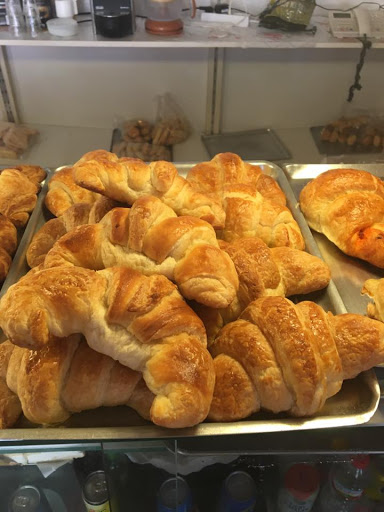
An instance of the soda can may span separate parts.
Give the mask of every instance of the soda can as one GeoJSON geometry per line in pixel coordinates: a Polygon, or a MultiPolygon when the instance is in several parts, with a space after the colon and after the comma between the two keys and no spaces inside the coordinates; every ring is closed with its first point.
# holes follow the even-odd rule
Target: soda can
{"type": "Polygon", "coordinates": [[[223,485],[219,505],[219,512],[252,512],[255,510],[257,498],[257,487],[252,477],[247,473],[243,471],[235,471],[226,478],[223,485]]]}
{"type": "Polygon", "coordinates": [[[110,508],[108,488],[105,473],[104,471],[100,470],[88,475],[83,488],[83,499],[87,512],[110,512],[110,508]]]}
{"type": "Polygon", "coordinates": [[[157,498],[157,512],[192,512],[193,503],[192,502],[192,495],[189,487],[186,481],[180,477],[175,477],[167,480],[160,487],[157,498]]]}
{"type": "Polygon", "coordinates": [[[18,488],[12,495],[9,502],[9,512],[48,512],[51,510],[45,498],[41,494],[38,488],[34,486],[30,485],[25,485],[18,488]]]}

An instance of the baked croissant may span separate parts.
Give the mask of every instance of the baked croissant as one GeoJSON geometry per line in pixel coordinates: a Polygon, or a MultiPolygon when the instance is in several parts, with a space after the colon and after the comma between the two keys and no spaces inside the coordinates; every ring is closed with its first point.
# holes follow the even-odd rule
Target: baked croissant
{"type": "Polygon", "coordinates": [[[48,184],[48,191],[45,198],[45,205],[52,214],[57,217],[61,216],[68,208],[77,203],[81,203],[92,204],[99,196],[99,195],[77,185],[74,180],[72,167],[67,167],[54,173],[48,184]]]}
{"type": "Polygon", "coordinates": [[[46,172],[42,167],[35,165],[22,165],[18,166],[13,167],[19,171],[35,184],[38,185],[46,178],[46,172]]]}
{"type": "Polygon", "coordinates": [[[238,287],[238,277],[234,266],[229,256],[219,248],[214,229],[210,224],[195,217],[185,216],[177,217],[174,211],[157,198],[152,196],[146,196],[137,200],[131,208],[117,208],[108,213],[99,224],[81,226],[59,239],[46,256],[44,264],[45,268],[64,265],[72,265],[97,270],[117,265],[131,267],[147,275],[162,274],[176,283],[185,297],[215,308],[228,306],[234,298],[238,287]]]}
{"type": "Polygon", "coordinates": [[[367,315],[371,318],[384,322],[384,278],[379,279],[372,279],[366,280],[363,286],[361,293],[369,296],[374,302],[367,305],[367,315]]]}
{"type": "Polygon", "coordinates": [[[17,227],[24,227],[28,221],[30,212],[34,209],[37,199],[38,186],[31,181],[23,174],[19,171],[15,169],[4,169],[0,175],[0,213],[6,217],[17,227]]]}
{"type": "Polygon", "coordinates": [[[0,215],[0,282],[4,281],[7,275],[12,262],[12,257],[16,250],[17,246],[17,229],[11,221],[1,214],[0,215]]]}
{"type": "Polygon", "coordinates": [[[210,348],[214,361],[216,382],[209,419],[221,421],[231,421],[244,418],[262,408],[276,413],[286,411],[295,416],[310,416],[320,410],[327,398],[332,396],[340,390],[343,379],[350,379],[384,361],[384,324],[357,314],[332,315],[313,302],[306,301],[295,305],[284,297],[265,297],[252,302],[241,315],[239,320],[228,324],[222,329],[210,348]]]}
{"type": "Polygon", "coordinates": [[[123,158],[119,159],[115,154],[101,150],[86,153],[74,166],[74,172],[75,182],[80,186],[107,196],[123,203],[131,204],[144,195],[152,195],[158,197],[179,215],[187,215],[197,217],[208,222],[216,228],[220,228],[224,226],[225,215],[218,201],[194,190],[191,184],[179,175],[175,166],[171,163],[162,161],[153,162],[148,165],[139,159],[123,158]]]}
{"type": "Polygon", "coordinates": [[[239,156],[233,153],[226,152],[218,154],[209,162],[203,162],[196,165],[188,172],[187,179],[196,189],[205,194],[215,194],[221,197],[227,185],[242,184],[255,186],[257,190],[264,198],[284,206],[286,205],[286,199],[276,180],[269,176],[263,173],[260,167],[243,161],[239,156]]]}
{"type": "Polygon", "coordinates": [[[300,195],[300,207],[310,227],[324,235],[346,254],[365,260],[380,268],[384,268],[384,184],[380,179],[368,172],[351,169],[333,169],[321,174],[305,186],[300,195]]]}
{"type": "Polygon", "coordinates": [[[214,375],[212,359],[206,348],[206,334],[202,322],[183,300],[174,284],[160,274],[146,277],[129,268],[110,268],[98,272],[76,267],[59,267],[38,271],[34,270],[8,289],[0,301],[0,322],[4,333],[13,344],[32,349],[42,349],[54,336],[62,338],[77,333],[83,333],[89,346],[98,352],[110,356],[122,364],[142,373],[146,384],[155,397],[151,409],[151,420],[157,425],[174,428],[192,426],[204,420],[208,413],[213,393],[214,375]]]}
{"type": "Polygon", "coordinates": [[[116,207],[118,203],[105,197],[101,196],[93,204],[87,203],[77,203],[70,207],[60,217],[52,219],[47,222],[35,233],[26,253],[27,264],[32,268],[44,262],[45,257],[56,241],[68,232],[81,225],[98,223],[104,216],[107,212],[116,207]]]}
{"type": "MultiPolygon", "coordinates": [[[[0,376],[9,388],[19,399],[22,410],[26,418],[33,423],[44,424],[55,424],[65,422],[72,413],[104,406],[126,405],[138,409],[139,414],[148,419],[153,396],[143,382],[141,374],[126,367],[110,358],[91,349],[80,335],[76,334],[64,340],[56,339],[40,350],[36,351],[18,347],[7,340],[0,345],[0,376]]],[[[0,402],[3,395],[0,386],[0,402]]],[[[17,421],[16,415],[11,416],[17,421]]],[[[0,420],[2,416],[0,407],[0,420]]]]}
{"type": "Polygon", "coordinates": [[[278,247],[270,249],[260,238],[241,238],[230,244],[223,241],[219,241],[220,246],[230,257],[234,263],[239,279],[239,287],[236,297],[227,308],[219,309],[214,309],[195,304],[194,309],[203,321],[207,331],[208,341],[214,339],[220,329],[226,324],[237,319],[241,313],[250,302],[264,296],[288,296],[306,294],[325,288],[329,283],[331,277],[329,268],[325,262],[319,258],[308,253],[287,247],[278,247]]]}
{"type": "Polygon", "coordinates": [[[259,237],[270,247],[286,246],[301,250],[305,249],[305,243],[299,227],[288,208],[279,204],[268,200],[259,193],[254,186],[239,184],[225,186],[222,195],[223,207],[226,215],[225,226],[223,230],[218,231],[218,237],[226,241],[231,242],[239,238],[252,237],[259,237]]]}

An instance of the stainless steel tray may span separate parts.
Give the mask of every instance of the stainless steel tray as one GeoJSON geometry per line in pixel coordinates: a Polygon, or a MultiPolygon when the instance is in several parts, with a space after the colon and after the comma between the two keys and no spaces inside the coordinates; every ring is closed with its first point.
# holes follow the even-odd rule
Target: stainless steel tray
{"type": "Polygon", "coordinates": [[[291,158],[291,154],[277,135],[272,129],[257,129],[245,131],[226,133],[211,135],[202,135],[201,139],[212,159],[216,154],[224,152],[231,152],[239,155],[244,160],[268,160],[272,161],[287,160],[291,158]]]}
{"type": "MultiPolygon", "coordinates": [[[[368,421],[377,409],[380,396],[380,392],[376,377],[373,371],[363,373],[353,380],[345,382],[341,391],[329,400],[320,413],[310,418],[292,418],[284,414],[275,415],[268,413],[258,413],[242,421],[229,423],[217,423],[205,422],[195,427],[175,430],[160,428],[142,419],[132,410],[127,407],[102,408],[73,415],[65,424],[54,428],[44,428],[30,424],[22,417],[16,428],[0,431],[0,439],[7,440],[39,441],[56,440],[99,440],[181,438],[205,436],[231,435],[304,430],[362,424],[368,421]]],[[[316,255],[320,255],[319,251],[310,231],[301,213],[295,206],[297,202],[284,173],[280,168],[271,163],[264,162],[250,162],[262,166],[263,171],[276,179],[286,195],[288,204],[303,233],[308,251],[316,255]]],[[[338,314],[346,311],[335,284],[331,283],[326,290],[304,297],[316,301],[326,309],[338,314]]],[[[40,212],[32,217],[26,235],[26,240],[31,240],[34,233],[45,221],[47,214],[41,202],[40,212]]],[[[24,253],[19,254],[19,264],[12,278],[18,280],[26,271],[25,254],[28,243],[24,243],[24,253]]],[[[180,174],[185,176],[194,163],[176,164],[180,174]]]]}
{"type": "MultiPolygon", "coordinates": [[[[368,296],[362,295],[360,293],[365,280],[372,278],[380,278],[384,277],[384,269],[380,269],[361,260],[346,255],[323,235],[313,231],[313,237],[318,247],[323,258],[331,268],[332,274],[332,278],[337,288],[346,308],[350,312],[365,315],[367,306],[370,300],[368,296]]],[[[301,190],[310,180],[329,169],[340,168],[345,168],[344,164],[330,165],[292,165],[291,164],[283,166],[288,178],[291,186],[298,201],[301,190]]],[[[379,177],[384,177],[384,164],[348,164],[348,168],[354,168],[368,171],[379,177]]]]}

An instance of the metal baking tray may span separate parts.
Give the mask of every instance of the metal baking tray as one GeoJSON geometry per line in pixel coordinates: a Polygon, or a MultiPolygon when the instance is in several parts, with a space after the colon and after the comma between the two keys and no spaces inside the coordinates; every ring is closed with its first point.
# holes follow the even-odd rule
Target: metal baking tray
{"type": "Polygon", "coordinates": [[[245,131],[226,133],[211,135],[202,135],[201,139],[212,159],[216,154],[224,152],[231,152],[237,154],[244,160],[255,160],[255,159],[272,161],[287,160],[291,158],[291,154],[274,131],[271,129],[257,129],[245,131]]]}
{"type": "MultiPolygon", "coordinates": [[[[313,237],[323,258],[330,267],[332,274],[332,278],[336,286],[348,312],[366,315],[367,305],[370,301],[369,297],[360,293],[364,283],[367,279],[384,277],[384,269],[380,269],[362,260],[348,256],[339,249],[323,235],[313,231],[313,237]]],[[[301,190],[310,180],[329,169],[343,168],[347,167],[343,164],[331,165],[325,164],[317,165],[308,165],[291,164],[283,166],[288,178],[291,186],[298,201],[301,190]]],[[[361,170],[366,170],[379,177],[384,177],[384,164],[348,164],[348,168],[353,168],[361,170]]]]}
{"type": "MultiPolygon", "coordinates": [[[[264,412],[255,414],[245,420],[229,423],[203,422],[195,427],[175,430],[158,427],[144,420],[134,411],[126,407],[101,408],[73,415],[68,421],[57,427],[44,428],[30,424],[24,417],[19,421],[16,428],[0,431],[0,440],[24,441],[39,441],[58,440],[69,441],[82,440],[155,439],[247,434],[305,430],[346,426],[366,423],[376,411],[380,397],[379,385],[373,370],[363,373],[353,380],[345,381],[341,390],[338,394],[327,401],[321,412],[310,418],[293,418],[284,413],[276,415],[264,412]]],[[[308,252],[317,255],[321,254],[300,211],[295,207],[297,202],[283,170],[272,163],[261,161],[253,162],[249,163],[260,165],[264,172],[275,178],[286,195],[288,205],[302,230],[308,252]]],[[[327,289],[304,297],[308,299],[315,300],[326,309],[338,313],[345,313],[345,307],[335,285],[331,282],[327,289]]],[[[46,212],[42,204],[40,210],[31,220],[25,240],[31,240],[34,233],[45,221],[46,212]]],[[[24,247],[24,255],[20,251],[18,271],[13,274],[15,281],[25,273],[25,253],[28,243],[24,247]]],[[[185,176],[194,163],[176,164],[181,176],[185,176]]]]}

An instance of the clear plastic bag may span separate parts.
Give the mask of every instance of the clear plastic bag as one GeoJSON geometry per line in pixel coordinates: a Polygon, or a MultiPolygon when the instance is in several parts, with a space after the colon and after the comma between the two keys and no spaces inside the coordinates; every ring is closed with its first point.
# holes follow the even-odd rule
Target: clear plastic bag
{"type": "Polygon", "coordinates": [[[39,132],[35,129],[27,126],[4,121],[0,121],[0,158],[14,159],[18,159],[24,155],[33,143],[39,132]]]}
{"type": "Polygon", "coordinates": [[[124,121],[121,126],[121,131],[123,141],[139,143],[140,142],[151,142],[153,134],[153,125],[148,121],[140,119],[134,119],[132,120],[124,121]]]}
{"type": "Polygon", "coordinates": [[[113,145],[112,150],[119,158],[123,157],[138,158],[147,162],[163,160],[164,161],[172,161],[172,153],[171,148],[165,146],[152,144],[145,142],[138,142],[138,143],[121,140],[113,145]]]}
{"type": "Polygon", "coordinates": [[[155,125],[153,131],[153,138],[152,142],[157,145],[170,146],[183,142],[189,137],[191,131],[190,124],[187,119],[181,108],[169,93],[157,97],[157,115],[155,125]]]}

